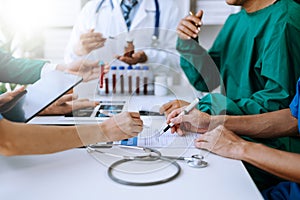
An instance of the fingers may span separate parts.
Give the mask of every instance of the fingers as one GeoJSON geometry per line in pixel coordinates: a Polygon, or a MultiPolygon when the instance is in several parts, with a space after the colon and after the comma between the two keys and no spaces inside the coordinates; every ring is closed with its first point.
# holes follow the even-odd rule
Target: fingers
{"type": "Polygon", "coordinates": [[[121,61],[126,63],[130,65],[133,65],[138,63],[138,58],[128,57],[124,56],[120,56],[118,59],[121,61]]]}
{"type": "Polygon", "coordinates": [[[178,35],[180,38],[185,40],[197,37],[200,30],[200,26],[202,26],[202,22],[201,19],[203,15],[203,11],[201,10],[197,12],[196,15],[189,15],[185,17],[185,18],[181,20],[177,28],[177,31],[178,35]]]}
{"type": "Polygon", "coordinates": [[[189,103],[186,102],[181,100],[175,100],[173,101],[172,101],[163,105],[160,109],[160,113],[163,114],[161,113],[165,113],[165,115],[169,115],[172,111],[181,107],[189,103]]]}
{"type": "Polygon", "coordinates": [[[20,86],[22,87],[16,88],[11,92],[10,93],[12,97],[18,96],[17,95],[25,90],[25,86],[20,86]]]}
{"type": "Polygon", "coordinates": [[[173,101],[166,103],[165,104],[161,106],[159,110],[160,114],[162,114],[167,110],[168,110],[173,106],[171,105],[175,102],[173,101]]]}
{"type": "MultiPolygon", "coordinates": [[[[167,123],[170,123],[171,121],[171,119],[173,119],[181,113],[184,109],[184,107],[180,108],[179,108],[172,111],[167,117],[167,123]]],[[[176,123],[176,125],[178,121],[177,119],[176,123]]]]}
{"type": "Polygon", "coordinates": [[[56,101],[57,106],[58,105],[62,105],[70,101],[75,100],[78,98],[78,95],[74,94],[66,94],[68,95],[64,95],[56,101]]]}
{"type": "Polygon", "coordinates": [[[138,61],[138,63],[143,63],[147,61],[147,56],[144,51],[140,51],[135,53],[132,55],[133,58],[138,61]]]}
{"type": "Polygon", "coordinates": [[[80,37],[80,41],[79,43],[81,47],[83,52],[80,53],[86,54],[90,52],[95,49],[103,47],[106,41],[106,40],[101,33],[95,33],[92,31],[89,32],[84,34],[83,33],[80,37]]]}
{"type": "Polygon", "coordinates": [[[132,118],[136,118],[140,119],[140,114],[137,112],[131,112],[129,113],[132,118]]]}
{"type": "Polygon", "coordinates": [[[97,102],[91,101],[90,101],[87,99],[78,99],[80,100],[73,101],[72,111],[77,110],[91,107],[95,107],[97,104],[97,102]]]}

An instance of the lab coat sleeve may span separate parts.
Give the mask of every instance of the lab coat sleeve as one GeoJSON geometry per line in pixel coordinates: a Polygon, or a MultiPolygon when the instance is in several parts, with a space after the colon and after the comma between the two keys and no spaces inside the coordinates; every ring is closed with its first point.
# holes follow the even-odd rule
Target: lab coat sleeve
{"type": "Polygon", "coordinates": [[[29,84],[33,83],[39,79],[40,79],[41,71],[46,62],[45,61],[33,60],[29,59],[15,58],[10,55],[10,54],[0,50],[0,71],[1,69],[0,77],[0,81],[3,82],[13,83],[24,84],[29,84]]]}
{"type": "MultiPolygon", "coordinates": [[[[160,35],[159,43],[161,43],[159,47],[157,48],[147,48],[144,50],[148,58],[147,63],[156,63],[160,64],[162,68],[165,68],[165,70],[161,70],[169,72],[172,71],[170,69],[176,70],[179,69],[179,57],[177,52],[176,51],[176,32],[173,30],[160,30],[160,35]]],[[[156,70],[160,71],[160,68],[156,70]]]]}
{"type": "Polygon", "coordinates": [[[81,59],[85,57],[83,56],[79,56],[75,54],[74,49],[75,45],[79,42],[81,34],[86,33],[92,28],[92,24],[95,20],[93,15],[95,15],[93,11],[96,9],[96,1],[91,1],[86,4],[83,8],[78,17],[75,24],[74,24],[71,35],[65,50],[64,55],[64,59],[65,63],[70,63],[76,60],[80,60],[81,59]]]}
{"type": "Polygon", "coordinates": [[[180,65],[187,77],[189,81],[197,90],[207,92],[214,90],[218,86],[220,85],[220,76],[219,69],[217,65],[204,48],[199,45],[197,41],[193,40],[183,40],[178,37],[177,44],[177,49],[181,56],[180,59],[180,65]]]}

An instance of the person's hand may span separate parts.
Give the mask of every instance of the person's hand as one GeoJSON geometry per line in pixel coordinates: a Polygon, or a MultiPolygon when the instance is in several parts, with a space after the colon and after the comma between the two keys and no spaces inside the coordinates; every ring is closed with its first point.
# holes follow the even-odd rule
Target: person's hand
{"type": "Polygon", "coordinates": [[[16,88],[12,91],[10,92],[6,92],[0,95],[0,107],[1,107],[7,103],[8,102],[14,99],[17,95],[25,90],[25,86],[21,86],[20,88],[16,88]]]}
{"type": "Polygon", "coordinates": [[[187,102],[183,100],[174,100],[172,101],[167,103],[161,106],[159,112],[162,114],[168,115],[174,110],[182,107],[185,106],[189,105],[189,102],[187,102]]]}
{"type": "Polygon", "coordinates": [[[200,111],[196,109],[191,110],[188,114],[184,115],[178,115],[187,107],[182,107],[171,112],[167,117],[167,123],[171,122],[175,125],[171,128],[171,133],[175,133],[176,132],[180,135],[185,135],[187,131],[188,132],[192,132],[203,133],[207,131],[210,123],[210,115],[206,113],[200,111]]]}
{"type": "MultiPolygon", "coordinates": [[[[99,66],[99,61],[79,60],[77,61],[75,61],[67,65],[58,65],[57,68],[58,70],[65,71],[69,73],[77,75],[82,77],[84,82],[99,78],[99,77],[101,70],[101,66],[99,66]]],[[[109,66],[110,65],[106,64],[104,66],[104,73],[107,73],[109,70],[109,66]]]]}
{"type": "Polygon", "coordinates": [[[91,101],[90,101],[87,99],[78,99],[78,96],[74,94],[66,94],[56,101],[50,105],[45,109],[41,112],[40,111],[39,115],[64,115],[72,112],[73,111],[80,109],[92,107],[95,107],[98,103],[91,101]]]}
{"type": "Polygon", "coordinates": [[[116,58],[123,62],[124,62],[130,65],[134,65],[138,63],[142,63],[146,62],[148,58],[147,57],[147,56],[144,51],[139,51],[134,53],[133,52],[132,57],[126,56],[122,55],[124,56],[116,56],[116,58]]]}
{"type": "Polygon", "coordinates": [[[80,39],[78,43],[75,47],[75,53],[79,56],[87,55],[88,54],[92,51],[96,49],[100,48],[104,46],[106,40],[101,33],[96,32],[95,34],[94,29],[92,29],[87,33],[83,33],[85,34],[80,35],[80,39]]]}
{"type": "Polygon", "coordinates": [[[115,115],[102,123],[103,124],[102,129],[108,140],[109,141],[117,141],[129,138],[134,137],[143,130],[143,122],[140,118],[140,117],[139,113],[131,112],[125,112],[115,115]]]}
{"type": "Polygon", "coordinates": [[[200,136],[200,137],[195,140],[195,145],[197,148],[204,149],[225,157],[242,160],[241,156],[243,153],[243,148],[248,142],[244,140],[235,134],[231,131],[225,128],[225,127],[221,125],[216,128],[201,135],[200,136]]]}
{"type": "Polygon", "coordinates": [[[197,37],[199,32],[198,27],[200,27],[202,26],[202,22],[201,20],[203,15],[203,11],[201,10],[197,12],[196,15],[189,15],[182,19],[177,27],[177,33],[180,38],[184,40],[186,40],[197,37]]]}

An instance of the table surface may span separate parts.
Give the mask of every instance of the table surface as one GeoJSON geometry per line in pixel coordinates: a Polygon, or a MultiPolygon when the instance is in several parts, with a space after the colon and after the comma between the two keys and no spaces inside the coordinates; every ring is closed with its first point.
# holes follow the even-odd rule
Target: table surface
{"type": "MultiPolygon", "coordinates": [[[[160,185],[139,187],[137,186],[126,186],[113,182],[107,175],[107,167],[98,161],[84,149],[74,149],[54,154],[7,157],[0,156],[0,199],[11,200],[22,199],[29,200],[52,200],[54,199],[59,200],[70,199],[74,200],[91,199],[141,199],[145,200],[162,199],[213,199],[248,200],[263,199],[244,167],[242,162],[220,157],[211,153],[205,158],[209,163],[208,167],[199,169],[190,167],[182,161],[178,161],[182,169],[181,175],[170,182],[160,185]]],[[[197,152],[197,149],[189,149],[185,155],[190,155],[197,152]]]]}
{"type": "MultiPolygon", "coordinates": [[[[54,199],[59,200],[70,199],[74,200],[91,199],[139,199],[147,200],[160,199],[226,199],[232,200],[237,199],[250,200],[263,199],[260,193],[240,160],[239,161],[225,158],[209,153],[204,157],[210,166],[198,169],[189,167],[184,161],[178,161],[182,169],[181,174],[175,179],[167,183],[153,186],[126,186],[114,182],[107,176],[107,166],[97,160],[83,148],[79,148],[53,154],[45,155],[37,155],[6,157],[0,155],[0,199],[7,200],[25,199],[26,200],[54,199]]],[[[173,99],[184,99],[190,102],[195,96],[187,89],[180,92],[175,92],[170,95],[162,97],[152,96],[140,96],[104,98],[94,95],[92,99],[126,100],[127,104],[127,110],[132,111],[143,109],[157,110],[163,103],[173,99]]],[[[200,150],[194,148],[180,150],[180,155],[190,156],[199,153],[200,150]]],[[[178,155],[178,151],[172,153],[172,149],[167,149],[163,154],[178,155]]],[[[93,94],[84,94],[91,98],[93,94]]]]}

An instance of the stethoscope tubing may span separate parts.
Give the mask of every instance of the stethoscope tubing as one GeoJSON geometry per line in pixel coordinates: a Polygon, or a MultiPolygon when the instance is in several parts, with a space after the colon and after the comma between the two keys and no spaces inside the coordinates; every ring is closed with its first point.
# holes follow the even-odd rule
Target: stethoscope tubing
{"type": "MultiPolygon", "coordinates": [[[[164,157],[159,157],[158,160],[166,161],[167,162],[171,164],[176,167],[176,172],[170,176],[166,178],[155,181],[143,182],[138,182],[130,181],[118,178],[117,177],[113,175],[113,170],[118,166],[124,163],[130,162],[133,161],[137,161],[135,160],[128,159],[124,159],[114,162],[116,163],[111,164],[107,171],[108,176],[114,181],[120,184],[132,186],[149,186],[161,184],[168,182],[176,178],[181,172],[181,168],[179,164],[174,160],[168,159],[164,157]]],[[[146,161],[151,161],[149,160],[143,160],[146,161]]]]}

